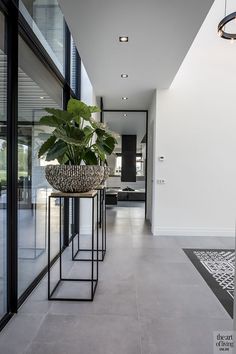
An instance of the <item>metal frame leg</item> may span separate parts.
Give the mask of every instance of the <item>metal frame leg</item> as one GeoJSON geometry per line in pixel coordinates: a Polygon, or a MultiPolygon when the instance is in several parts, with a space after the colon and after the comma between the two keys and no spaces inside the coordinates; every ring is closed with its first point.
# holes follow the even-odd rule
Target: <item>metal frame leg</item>
{"type": "MultiPolygon", "coordinates": [[[[98,245],[99,248],[100,239],[99,235],[100,237],[99,229],[101,228],[101,244],[101,248],[98,249],[98,259],[99,261],[103,261],[105,257],[106,253],[106,202],[105,197],[106,199],[106,194],[105,187],[103,190],[99,190],[100,197],[98,200],[97,198],[98,208],[97,212],[98,218],[98,226],[99,224],[98,232],[99,236],[98,245]],[[100,220],[101,222],[101,227],[100,226],[100,220]],[[100,214],[99,212],[100,209],[100,214]]],[[[75,252],[74,238],[76,237],[76,233],[75,235],[72,239],[72,260],[75,261],[91,261],[91,258],[79,258],[77,257],[80,252],[92,252],[91,248],[80,248],[80,244],[79,242],[80,236],[78,233],[78,247],[76,251],[75,252]]],[[[98,198],[98,194],[97,197],[98,198]]]]}

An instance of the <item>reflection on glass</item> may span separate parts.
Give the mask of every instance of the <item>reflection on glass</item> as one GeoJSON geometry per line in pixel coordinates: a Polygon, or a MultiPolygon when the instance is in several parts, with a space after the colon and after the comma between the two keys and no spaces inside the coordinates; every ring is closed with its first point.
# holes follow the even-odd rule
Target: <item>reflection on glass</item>
{"type": "Polygon", "coordinates": [[[64,74],[64,18],[59,6],[57,0],[20,0],[19,4],[21,12],[45,48],[48,52],[52,59],[57,65],[60,71],[64,74]]]}
{"type": "Polygon", "coordinates": [[[7,180],[7,151],[6,128],[6,106],[7,92],[6,94],[7,86],[7,58],[5,52],[5,31],[4,33],[5,27],[4,17],[2,13],[0,13],[0,319],[6,312],[6,300],[7,286],[6,277],[7,273],[6,264],[6,254],[7,250],[6,245],[6,214],[7,192],[6,186],[7,180]]]}
{"type": "MultiPolygon", "coordinates": [[[[38,124],[39,120],[45,114],[44,107],[50,107],[61,108],[62,102],[62,88],[55,78],[51,75],[29,48],[23,40],[19,37],[19,88],[18,92],[19,96],[18,129],[18,295],[20,296],[45,267],[47,263],[47,197],[51,190],[44,176],[44,166],[48,163],[43,159],[39,160],[37,157],[39,148],[43,141],[48,137],[51,132],[45,127],[38,124]]],[[[53,228],[52,233],[58,229],[58,206],[55,202],[54,208],[52,208],[53,220],[53,228]]],[[[55,246],[51,252],[55,255],[58,251],[57,243],[59,239],[55,237],[55,246]]]]}

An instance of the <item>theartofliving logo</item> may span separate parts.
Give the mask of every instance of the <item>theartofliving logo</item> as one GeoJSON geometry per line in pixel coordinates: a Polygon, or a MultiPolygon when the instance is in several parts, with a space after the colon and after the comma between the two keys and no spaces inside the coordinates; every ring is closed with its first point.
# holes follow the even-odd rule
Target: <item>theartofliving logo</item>
{"type": "Polygon", "coordinates": [[[223,353],[229,354],[233,354],[234,340],[235,336],[235,332],[231,331],[217,331],[219,332],[214,332],[214,354],[223,353]]]}

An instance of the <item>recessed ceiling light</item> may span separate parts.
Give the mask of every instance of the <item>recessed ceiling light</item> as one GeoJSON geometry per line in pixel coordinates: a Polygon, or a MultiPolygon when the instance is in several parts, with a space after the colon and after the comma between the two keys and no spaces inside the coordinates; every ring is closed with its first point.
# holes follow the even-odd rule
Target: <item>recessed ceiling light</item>
{"type": "Polygon", "coordinates": [[[119,39],[120,42],[128,42],[128,36],[120,36],[119,39]]]}
{"type": "Polygon", "coordinates": [[[128,100],[128,97],[122,97],[122,100],[128,100]]]}
{"type": "Polygon", "coordinates": [[[45,99],[45,97],[44,96],[40,96],[40,99],[45,99]]]}
{"type": "Polygon", "coordinates": [[[128,78],[128,74],[121,74],[121,78],[128,78]]]}
{"type": "Polygon", "coordinates": [[[124,113],[123,116],[126,117],[127,117],[127,113],[124,113]]]}

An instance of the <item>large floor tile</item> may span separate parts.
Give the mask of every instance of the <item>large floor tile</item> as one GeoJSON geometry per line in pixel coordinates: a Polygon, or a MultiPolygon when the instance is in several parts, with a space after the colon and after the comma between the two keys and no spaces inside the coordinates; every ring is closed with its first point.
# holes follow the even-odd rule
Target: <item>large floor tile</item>
{"type": "Polygon", "coordinates": [[[0,354],[24,354],[26,347],[30,345],[40,328],[45,316],[44,314],[18,314],[11,320],[9,324],[5,327],[1,333],[0,338],[0,354]]]}
{"type": "Polygon", "coordinates": [[[137,287],[137,298],[139,314],[144,317],[157,319],[160,318],[183,318],[187,321],[191,318],[202,318],[203,320],[206,318],[223,319],[230,318],[221,304],[207,285],[207,284],[201,286],[197,285],[171,285],[171,283],[166,287],[160,287],[157,283],[156,285],[145,283],[137,287]]]}
{"type": "Polygon", "coordinates": [[[203,279],[201,276],[192,264],[183,262],[159,262],[155,256],[146,255],[141,258],[139,262],[136,266],[136,271],[137,283],[138,285],[143,282],[156,286],[163,287],[171,285],[201,285],[205,284],[203,279]]]}
{"type": "Polygon", "coordinates": [[[140,234],[133,233],[132,237],[133,241],[133,247],[138,248],[166,248],[171,249],[169,248],[179,249],[180,247],[177,242],[176,238],[172,237],[155,236],[149,235],[144,235],[140,238],[140,234]]]}
{"type": "Polygon", "coordinates": [[[42,353],[47,354],[57,353],[80,354],[88,354],[92,353],[101,354],[118,354],[122,353],[131,354],[141,354],[141,335],[139,322],[135,318],[120,316],[78,316],[48,315],[42,324],[38,334],[30,348],[28,349],[27,354],[38,354],[42,353]]]}
{"type": "Polygon", "coordinates": [[[133,246],[132,238],[131,238],[129,233],[119,234],[108,233],[107,236],[107,246],[108,252],[114,249],[120,248],[124,249],[128,248],[132,248],[133,246]]]}
{"type": "Polygon", "coordinates": [[[236,241],[235,237],[223,237],[219,239],[222,246],[222,248],[224,248],[235,249],[236,241]]]}
{"type": "Polygon", "coordinates": [[[183,236],[182,236],[175,237],[179,247],[184,248],[221,248],[222,246],[221,238],[219,237],[205,237],[203,236],[199,237],[195,236],[193,237],[183,236]]]}
{"type": "Polygon", "coordinates": [[[131,235],[132,233],[132,229],[130,224],[126,224],[122,225],[113,225],[107,226],[107,234],[109,238],[109,235],[120,235],[122,236],[127,235],[131,235]]]}
{"type": "Polygon", "coordinates": [[[147,258],[151,260],[156,264],[157,262],[174,263],[188,263],[189,265],[189,260],[188,258],[182,249],[178,248],[160,248],[140,247],[134,247],[133,253],[134,252],[137,258],[137,256],[140,258],[144,257],[147,258]]]}
{"type": "Polygon", "coordinates": [[[214,331],[232,331],[232,320],[217,320],[205,318],[204,320],[202,319],[191,317],[187,319],[185,318],[178,318],[172,319],[160,317],[158,320],[150,319],[142,319],[142,331],[143,335],[142,340],[142,354],[171,354],[175,353],[182,354],[213,354],[213,335],[214,331]]]}
{"type": "Polygon", "coordinates": [[[138,315],[136,293],[136,289],[134,280],[131,279],[123,281],[115,281],[109,282],[100,281],[98,285],[95,298],[92,303],[88,302],[64,302],[62,303],[58,302],[54,302],[50,308],[48,313],[55,314],[65,314],[78,315],[82,314],[99,315],[110,315],[131,316],[137,319],[138,315]]]}

